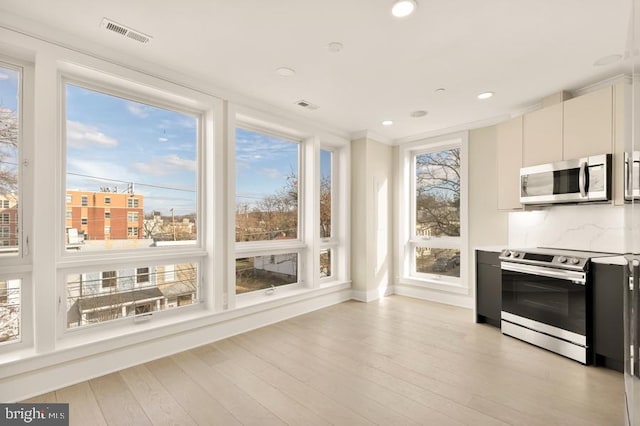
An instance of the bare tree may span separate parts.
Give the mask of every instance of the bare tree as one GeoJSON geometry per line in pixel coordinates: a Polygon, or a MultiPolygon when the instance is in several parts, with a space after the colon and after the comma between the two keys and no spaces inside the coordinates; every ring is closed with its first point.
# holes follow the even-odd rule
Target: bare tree
{"type": "Polygon", "coordinates": [[[325,176],[321,179],[320,186],[320,233],[321,238],[327,238],[331,236],[331,211],[332,207],[331,200],[331,180],[329,176],[325,176]]]}
{"type": "Polygon", "coordinates": [[[18,116],[16,111],[0,106],[0,194],[9,194],[17,192],[17,152],[18,146],[19,124],[18,116]]]}
{"type": "Polygon", "coordinates": [[[435,236],[460,236],[460,221],[459,217],[460,201],[460,149],[455,149],[421,154],[416,156],[416,220],[419,234],[428,232],[435,236]]]}

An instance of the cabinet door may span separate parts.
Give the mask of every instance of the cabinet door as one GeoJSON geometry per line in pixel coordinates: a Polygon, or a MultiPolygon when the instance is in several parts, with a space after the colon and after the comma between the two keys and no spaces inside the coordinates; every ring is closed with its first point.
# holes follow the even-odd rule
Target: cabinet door
{"type": "Polygon", "coordinates": [[[524,115],[523,128],[523,166],[530,166],[560,161],[562,160],[563,114],[563,104],[556,104],[524,115]]]}
{"type": "Polygon", "coordinates": [[[517,117],[506,122],[500,123],[496,126],[497,150],[497,171],[498,209],[506,210],[523,208],[519,201],[520,193],[520,169],[522,165],[522,117],[517,117]]]}
{"type": "Polygon", "coordinates": [[[564,119],[563,152],[564,159],[573,159],[601,154],[612,153],[613,147],[613,87],[608,87],[564,102],[564,119]]]}
{"type": "Polygon", "coordinates": [[[502,301],[501,274],[500,264],[498,259],[499,253],[476,251],[476,313],[478,322],[485,322],[498,327],[500,326],[502,301]]]}
{"type": "Polygon", "coordinates": [[[618,370],[622,369],[624,358],[624,327],[623,323],[625,274],[623,266],[619,265],[593,264],[594,288],[593,294],[594,346],[596,358],[596,364],[604,365],[618,370]]]}

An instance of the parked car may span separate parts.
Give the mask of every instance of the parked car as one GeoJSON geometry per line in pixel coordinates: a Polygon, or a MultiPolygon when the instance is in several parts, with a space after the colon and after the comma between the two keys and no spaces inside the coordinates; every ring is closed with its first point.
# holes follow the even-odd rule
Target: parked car
{"type": "Polygon", "coordinates": [[[449,258],[443,257],[437,258],[433,265],[432,270],[435,272],[443,272],[454,269],[460,266],[460,255],[455,255],[449,258]]]}

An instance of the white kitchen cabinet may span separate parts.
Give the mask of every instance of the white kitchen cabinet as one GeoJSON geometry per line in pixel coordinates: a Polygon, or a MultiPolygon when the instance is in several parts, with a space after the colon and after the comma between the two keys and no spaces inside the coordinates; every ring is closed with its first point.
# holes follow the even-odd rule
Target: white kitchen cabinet
{"type": "Polygon", "coordinates": [[[519,175],[522,164],[523,130],[523,117],[520,116],[498,124],[496,128],[497,148],[498,208],[502,210],[521,209],[522,207],[519,200],[520,192],[520,180],[519,175]]]}
{"type": "Polygon", "coordinates": [[[562,139],[563,135],[563,104],[559,103],[524,115],[523,122],[523,167],[561,161],[563,157],[562,139]]]}
{"type": "Polygon", "coordinates": [[[563,142],[563,160],[574,159],[613,152],[613,86],[605,88],[568,100],[562,104],[564,109],[563,142]]]}

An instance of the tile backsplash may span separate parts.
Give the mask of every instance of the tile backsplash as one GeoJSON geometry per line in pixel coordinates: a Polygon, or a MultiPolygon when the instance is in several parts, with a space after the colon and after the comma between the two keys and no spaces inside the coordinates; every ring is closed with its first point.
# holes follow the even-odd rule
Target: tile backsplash
{"type": "Polygon", "coordinates": [[[620,253],[625,252],[624,237],[625,226],[624,213],[624,207],[613,206],[609,204],[595,205],[559,205],[526,212],[509,212],[509,247],[547,247],[580,250],[620,253]]]}

